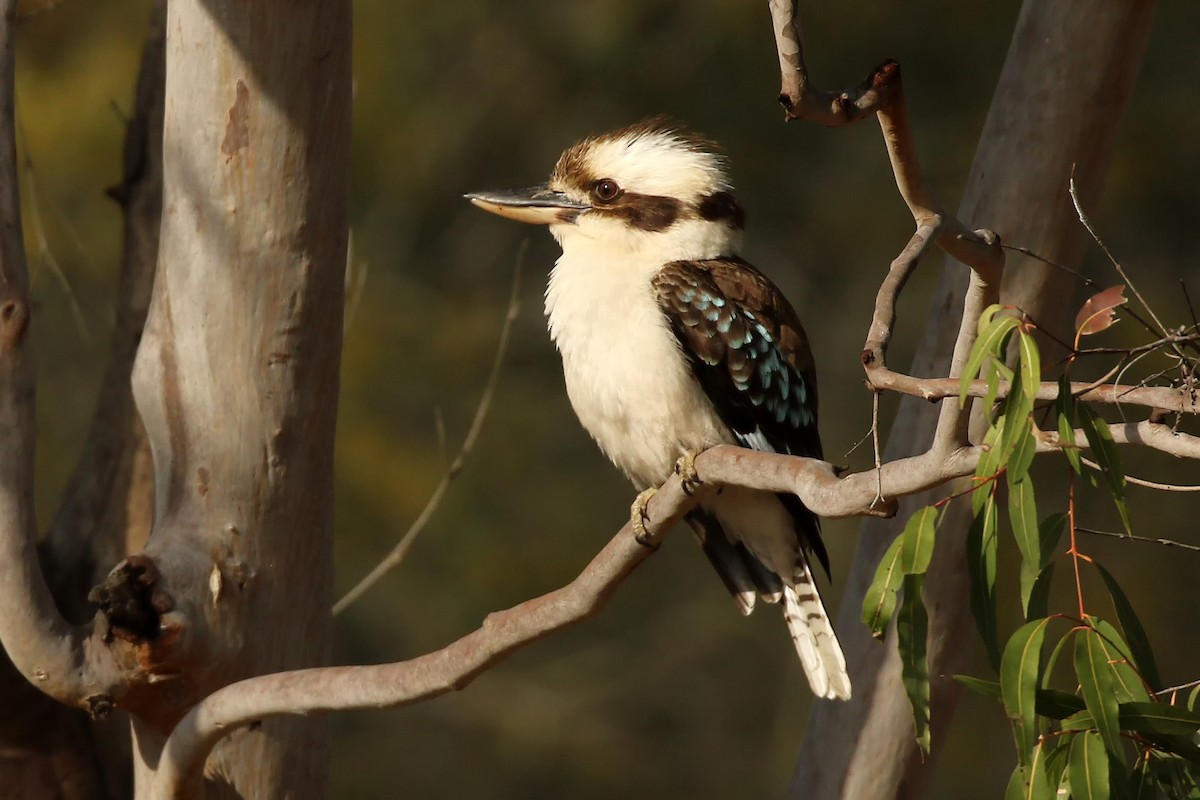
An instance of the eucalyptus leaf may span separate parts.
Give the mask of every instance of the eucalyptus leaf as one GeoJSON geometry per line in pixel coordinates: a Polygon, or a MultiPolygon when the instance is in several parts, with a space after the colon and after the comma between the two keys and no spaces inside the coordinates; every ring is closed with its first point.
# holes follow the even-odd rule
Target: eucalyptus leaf
{"type": "Polygon", "coordinates": [[[1108,655],[1100,636],[1094,628],[1088,626],[1078,632],[1075,639],[1074,658],[1075,671],[1086,706],[1109,753],[1117,761],[1123,760],[1117,700],[1113,672],[1108,662],[1108,655]]]}
{"type": "Polygon", "coordinates": [[[912,708],[917,742],[923,754],[930,754],[930,690],[926,650],[927,646],[928,618],[922,595],[923,576],[919,574],[904,575],[902,604],[897,616],[897,638],[902,667],[901,677],[912,708]]]}
{"type": "Polygon", "coordinates": [[[1000,681],[1002,698],[1006,713],[1013,722],[1014,735],[1020,763],[1028,766],[1037,737],[1036,698],[1040,672],[1041,650],[1048,619],[1039,619],[1026,623],[1013,634],[1006,645],[1001,658],[1000,681]]]}
{"type": "Polygon", "coordinates": [[[875,576],[864,597],[861,619],[876,639],[882,639],[895,612],[898,600],[897,593],[902,583],[904,574],[900,567],[900,553],[904,537],[900,536],[895,539],[885,552],[876,570],[875,576]]]}
{"type": "Polygon", "coordinates": [[[1104,744],[1099,735],[1091,732],[1077,734],[1072,740],[1069,764],[1069,783],[1073,800],[1109,800],[1109,757],[1104,744]]]}
{"type": "Polygon", "coordinates": [[[998,512],[994,492],[988,491],[984,505],[977,512],[968,531],[966,543],[967,570],[970,584],[969,593],[970,609],[993,669],[999,670],[1000,656],[996,615],[995,589],[997,554],[997,524],[998,512]]]}

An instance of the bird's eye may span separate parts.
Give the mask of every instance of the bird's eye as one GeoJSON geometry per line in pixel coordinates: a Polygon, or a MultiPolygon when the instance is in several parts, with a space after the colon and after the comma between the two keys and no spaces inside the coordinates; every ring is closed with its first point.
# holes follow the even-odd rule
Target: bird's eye
{"type": "Polygon", "coordinates": [[[617,199],[623,192],[617,183],[611,179],[606,179],[597,180],[593,188],[593,194],[598,201],[605,203],[610,203],[617,199]]]}

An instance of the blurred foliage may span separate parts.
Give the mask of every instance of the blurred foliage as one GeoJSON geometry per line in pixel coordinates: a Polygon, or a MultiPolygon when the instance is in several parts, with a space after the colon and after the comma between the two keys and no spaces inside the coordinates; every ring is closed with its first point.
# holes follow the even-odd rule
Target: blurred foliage
{"type": "MultiPolygon", "coordinates": [[[[909,234],[910,221],[892,182],[878,132],[870,123],[840,132],[781,122],[771,27],[764,2],[624,0],[597,3],[491,2],[424,3],[356,2],[352,272],[366,281],[346,338],[337,462],[338,582],[347,589],[384,553],[420,509],[466,429],[485,381],[519,243],[531,239],[522,311],[491,418],[466,469],[405,564],[338,621],[337,661],[344,663],[403,659],[440,646],[475,626],[486,613],[567,582],[624,520],[633,492],[597,452],[573,418],[541,319],[541,280],[557,253],[546,233],[485,216],[461,201],[462,192],[542,181],[562,148],[582,136],[664,111],[724,144],[750,220],[746,256],[774,276],[807,321],[821,371],[826,450],[835,461],[869,465],[868,447],[843,456],[869,429],[870,405],[857,360],[878,279],[909,234]]],[[[334,797],[756,797],[781,795],[801,741],[810,699],[782,626],[770,611],[742,620],[687,535],[680,533],[629,580],[599,618],[512,657],[459,694],[398,711],[335,718],[334,797]]],[[[46,520],[80,447],[109,334],[120,234],[118,209],[102,193],[118,177],[120,144],[148,10],[147,0],[74,0],[22,22],[18,60],[18,113],[23,139],[26,230],[34,269],[40,390],[39,510],[46,520]],[[70,289],[64,290],[38,245],[42,234],[70,289]],[[72,297],[82,310],[83,331],[73,317],[72,297]]],[[[804,20],[813,74],[823,87],[849,85],[886,56],[901,60],[925,171],[950,207],[961,192],[1019,3],[807,3],[804,20]]],[[[1200,56],[1191,39],[1200,22],[1200,5],[1163,5],[1102,205],[1091,216],[1166,320],[1187,317],[1177,280],[1187,277],[1199,299],[1194,198],[1200,175],[1194,144],[1199,117],[1187,101],[1200,56]]],[[[1197,679],[1195,613],[1169,587],[1191,585],[1197,563],[1159,548],[1098,540],[1091,551],[1116,570],[1143,617],[1167,683],[1197,679]]],[[[932,796],[999,796],[1011,770],[1008,727],[989,701],[967,694],[948,740],[932,796]]],[[[1146,535],[1194,539],[1195,500],[1129,487],[1130,514],[1146,535]]],[[[939,259],[931,259],[905,292],[892,362],[903,365],[917,339],[939,259]]],[[[1200,484],[1196,466],[1129,454],[1130,474],[1200,484]]],[[[851,558],[855,521],[826,524],[836,579],[851,558]]],[[[1110,503],[1099,495],[1082,512],[1094,527],[1114,526],[1110,503]]],[[[1093,252],[1087,269],[1111,283],[1103,259],[1093,252]]],[[[1013,553],[1001,549],[1000,575],[1014,575],[1013,553]]],[[[1000,608],[1001,624],[1011,630],[1021,610],[1000,608]]]]}

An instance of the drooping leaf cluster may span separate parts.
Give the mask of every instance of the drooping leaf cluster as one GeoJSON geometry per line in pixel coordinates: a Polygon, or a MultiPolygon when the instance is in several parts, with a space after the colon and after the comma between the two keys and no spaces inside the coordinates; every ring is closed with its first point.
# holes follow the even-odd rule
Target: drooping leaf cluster
{"type": "MultiPolygon", "coordinates": [[[[1040,515],[1030,467],[1039,441],[1033,413],[1041,378],[1040,356],[1031,325],[998,305],[981,315],[977,337],[960,381],[963,404],[977,375],[988,384],[983,406],[989,414],[985,446],[968,494],[973,513],[966,549],[971,611],[997,680],[956,676],[966,686],[998,701],[1011,722],[1017,757],[1005,799],[1076,798],[1200,798],[1200,716],[1195,707],[1198,690],[1186,697],[1164,692],[1149,640],[1128,598],[1110,571],[1077,549],[1072,491],[1065,510],[1040,515]],[[1008,528],[1020,558],[1018,599],[1024,623],[1002,641],[997,620],[997,573],[1002,497],[1006,498],[1008,528]],[[1052,614],[1048,597],[1056,565],[1063,560],[1073,566],[1078,609],[1052,614]],[[1116,624],[1087,610],[1078,570],[1092,569],[1108,591],[1116,624]],[[1004,362],[1010,349],[1016,353],[1014,368],[1004,362]],[[1067,548],[1059,547],[1065,531],[1069,533],[1067,548]]],[[[913,708],[917,742],[925,753],[930,749],[930,695],[926,657],[927,613],[920,593],[944,508],[960,494],[916,511],[882,560],[865,598],[862,619],[880,639],[894,616],[905,688],[913,708]]],[[[1093,409],[1075,400],[1065,373],[1052,412],[1071,481],[1085,475],[1075,432],[1078,423],[1127,531],[1132,528],[1125,500],[1125,478],[1109,426],[1093,409]]]]}

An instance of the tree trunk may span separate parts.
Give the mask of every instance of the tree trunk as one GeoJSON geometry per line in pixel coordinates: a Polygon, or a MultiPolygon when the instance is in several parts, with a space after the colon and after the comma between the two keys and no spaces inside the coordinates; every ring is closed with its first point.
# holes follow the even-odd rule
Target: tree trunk
{"type": "MultiPolygon", "coordinates": [[[[969,225],[993,228],[1006,243],[1021,245],[1069,267],[1079,267],[1086,235],[1076,220],[1068,194],[1068,180],[1074,174],[1084,204],[1094,203],[1103,184],[1121,118],[1144,54],[1154,3],[1141,0],[1089,0],[1066,4],[1027,1],[1021,11],[972,169],[959,217],[969,225]]],[[[849,703],[817,702],[791,784],[791,797],[871,799],[921,796],[928,784],[936,756],[957,702],[959,687],[949,676],[960,670],[975,636],[968,609],[964,546],[969,519],[962,503],[953,506],[939,528],[938,549],[924,589],[930,616],[929,643],[934,757],[922,762],[915,744],[911,711],[901,683],[894,627],[883,645],[873,641],[859,619],[862,600],[881,556],[914,510],[951,493],[946,489],[904,499],[894,520],[867,520],[847,583],[837,628],[849,663],[855,695],[849,703]]],[[[1018,305],[1051,331],[1063,329],[1074,287],[1070,276],[1023,257],[1010,258],[1001,302],[1018,305]]],[[[948,259],[933,300],[930,323],[916,355],[911,375],[946,375],[970,271],[948,259]]],[[[926,450],[938,407],[912,398],[904,398],[883,458],[887,461],[926,450]]]]}
{"type": "MultiPolygon", "coordinates": [[[[342,327],[350,121],[350,3],[336,0],[276,0],[248,5],[230,0],[172,0],[168,8],[166,105],[163,145],[163,212],[159,264],[151,305],[133,376],[134,393],[153,453],[156,492],[152,536],[135,568],[146,570],[161,623],[150,639],[151,669],[170,688],[130,700],[135,714],[135,782],[141,795],[169,728],[200,696],[241,677],[328,663],[331,637],[332,465],[342,327]]],[[[326,724],[314,720],[275,719],[228,736],[209,759],[210,796],[318,798],[324,796],[328,749],[326,724]]]]}

